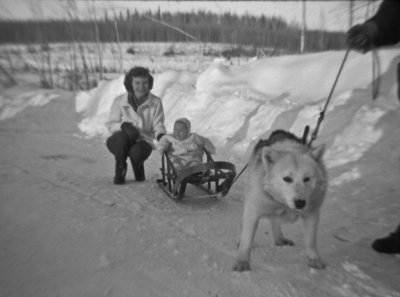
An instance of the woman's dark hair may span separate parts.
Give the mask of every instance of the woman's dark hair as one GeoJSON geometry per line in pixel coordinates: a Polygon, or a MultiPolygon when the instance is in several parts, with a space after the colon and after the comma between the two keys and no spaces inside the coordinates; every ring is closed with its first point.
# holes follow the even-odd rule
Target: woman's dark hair
{"type": "Polygon", "coordinates": [[[147,77],[149,82],[149,87],[150,91],[152,89],[154,80],[152,75],[150,73],[149,69],[142,67],[138,66],[131,69],[126,74],[124,80],[124,85],[126,89],[129,93],[134,93],[134,91],[132,85],[132,81],[134,77],[147,77]]]}

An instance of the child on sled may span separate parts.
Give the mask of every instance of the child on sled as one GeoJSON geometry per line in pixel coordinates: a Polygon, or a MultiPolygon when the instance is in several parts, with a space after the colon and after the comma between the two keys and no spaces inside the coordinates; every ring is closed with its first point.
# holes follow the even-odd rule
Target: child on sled
{"type": "Polygon", "coordinates": [[[196,133],[191,133],[191,124],[189,120],[185,118],[180,118],[175,121],[173,133],[163,136],[158,143],[157,149],[162,155],[165,151],[169,151],[170,158],[175,168],[179,171],[183,169],[201,164],[204,152],[205,149],[211,154],[215,154],[215,147],[209,139],[196,133]]]}

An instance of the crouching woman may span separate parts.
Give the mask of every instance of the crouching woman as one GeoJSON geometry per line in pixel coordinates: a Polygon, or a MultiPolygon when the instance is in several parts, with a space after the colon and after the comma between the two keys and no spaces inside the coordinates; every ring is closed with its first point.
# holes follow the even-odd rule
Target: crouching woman
{"type": "Polygon", "coordinates": [[[127,92],[117,97],[113,102],[106,126],[112,134],[106,141],[107,148],[115,156],[115,169],[114,184],[124,184],[127,171],[127,160],[129,156],[136,182],[145,180],[145,176],[144,163],[150,155],[153,149],[153,139],[159,140],[166,132],[164,123],[165,119],[162,102],[159,98],[150,92],[153,85],[153,78],[148,69],[141,67],[134,67],[125,75],[124,84],[127,92]]]}

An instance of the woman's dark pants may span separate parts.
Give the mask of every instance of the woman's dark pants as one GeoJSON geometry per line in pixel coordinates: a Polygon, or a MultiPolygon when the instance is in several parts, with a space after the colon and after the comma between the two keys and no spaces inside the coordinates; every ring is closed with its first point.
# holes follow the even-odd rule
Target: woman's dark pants
{"type": "Polygon", "coordinates": [[[108,138],[106,142],[107,147],[109,150],[115,157],[116,162],[115,171],[114,184],[123,184],[125,181],[125,177],[127,169],[126,161],[129,156],[131,162],[136,181],[141,181],[145,180],[144,162],[150,155],[152,151],[151,145],[145,141],[137,141],[130,138],[126,133],[122,131],[118,131],[108,138]]]}

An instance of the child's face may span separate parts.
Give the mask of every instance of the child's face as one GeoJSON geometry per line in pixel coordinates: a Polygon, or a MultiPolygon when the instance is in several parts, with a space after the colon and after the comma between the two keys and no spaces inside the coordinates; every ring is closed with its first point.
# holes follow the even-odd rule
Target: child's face
{"type": "Polygon", "coordinates": [[[139,98],[146,96],[150,89],[149,86],[149,79],[146,77],[133,77],[132,82],[132,86],[136,97],[139,98]]]}
{"type": "Polygon", "coordinates": [[[173,134],[175,138],[179,140],[183,140],[187,138],[189,136],[189,132],[187,127],[184,123],[180,122],[176,122],[174,125],[174,127],[173,134]]]}

